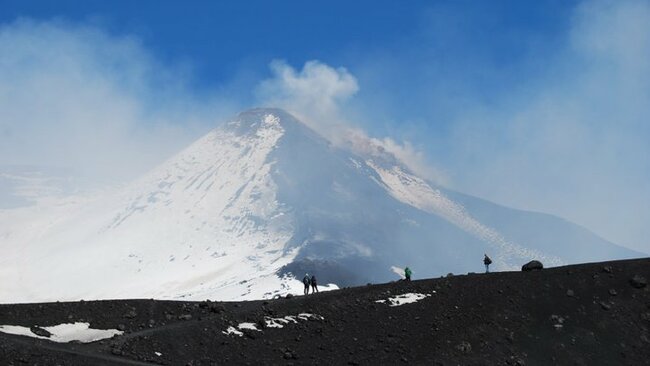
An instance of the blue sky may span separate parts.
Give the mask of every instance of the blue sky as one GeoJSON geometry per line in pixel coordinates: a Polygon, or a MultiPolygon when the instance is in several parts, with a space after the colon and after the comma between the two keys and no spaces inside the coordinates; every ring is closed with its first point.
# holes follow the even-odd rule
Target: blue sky
{"type": "Polygon", "coordinates": [[[140,1],[34,1],[0,0],[0,86],[7,97],[0,105],[0,164],[69,164],[91,175],[109,169],[115,176],[128,178],[163,159],[239,110],[261,104],[275,104],[294,111],[322,132],[350,126],[395,148],[414,167],[441,184],[513,207],[557,214],[578,223],[619,244],[650,252],[650,184],[650,125],[650,2],[643,0],[603,1],[332,1],[316,4],[300,1],[186,2],[140,1]]]}
{"type": "MultiPolygon", "coordinates": [[[[391,1],[356,2],[338,1],[307,5],[300,1],[271,2],[267,1],[228,2],[188,1],[181,6],[176,3],[160,1],[116,2],[94,1],[35,1],[3,0],[0,21],[7,24],[21,17],[48,21],[55,19],[96,26],[115,36],[134,36],[161,62],[174,65],[183,64],[192,69],[196,88],[214,88],[230,82],[235,78],[248,78],[251,84],[267,74],[269,60],[282,59],[299,68],[306,60],[319,60],[330,65],[343,65],[354,72],[375,55],[395,54],[393,62],[398,64],[408,57],[431,59],[431,53],[441,53],[435,61],[443,71],[466,75],[464,83],[472,83],[472,89],[507,88],[500,79],[498,83],[478,68],[510,68],[511,78],[507,83],[516,83],[518,74],[529,71],[521,68],[521,62],[528,54],[531,39],[540,47],[555,43],[566,29],[573,3],[569,1],[556,1],[525,3],[518,1],[487,2],[479,1],[412,1],[407,3],[391,1]]],[[[419,70],[398,68],[385,81],[395,87],[413,86],[421,87],[432,80],[421,77],[419,70]]],[[[394,103],[400,103],[413,98],[404,98],[394,103]]]]}

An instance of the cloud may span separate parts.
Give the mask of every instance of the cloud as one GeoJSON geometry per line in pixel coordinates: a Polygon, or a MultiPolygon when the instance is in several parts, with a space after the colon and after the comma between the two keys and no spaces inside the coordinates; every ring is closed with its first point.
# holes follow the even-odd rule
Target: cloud
{"type": "Polygon", "coordinates": [[[159,64],[137,38],[126,36],[113,36],[93,26],[85,26],[58,21],[40,22],[24,19],[0,26],[0,164],[17,164],[68,167],[77,173],[105,180],[117,180],[134,177],[186,145],[203,132],[223,113],[234,113],[234,102],[214,95],[198,95],[188,90],[190,79],[185,68],[159,64]]]}
{"type": "MultiPolygon", "coordinates": [[[[70,169],[75,174],[107,181],[122,181],[134,178],[190,143],[215,125],[250,105],[240,93],[233,93],[232,87],[224,86],[222,94],[212,93],[197,94],[191,87],[191,72],[182,67],[159,63],[137,37],[112,35],[97,27],[61,21],[37,21],[21,19],[0,27],[0,165],[55,166],[70,169]]],[[[389,138],[373,139],[352,124],[343,109],[359,89],[357,79],[344,67],[335,68],[316,60],[306,62],[301,70],[296,70],[285,62],[276,60],[270,64],[273,77],[260,81],[255,91],[258,103],[288,109],[334,143],[361,151],[371,144],[395,155],[414,169],[429,173],[422,154],[408,143],[399,143],[389,138]]]]}
{"type": "Polygon", "coordinates": [[[546,63],[543,73],[529,75],[523,95],[510,92],[500,93],[497,103],[475,105],[465,110],[452,125],[448,146],[452,157],[448,163],[456,167],[454,181],[457,188],[507,205],[557,214],[580,224],[614,242],[649,252],[650,188],[647,182],[650,177],[650,109],[650,3],[643,1],[590,1],[581,3],[575,10],[564,43],[551,54],[531,50],[531,59],[543,59],[546,63]]]}
{"type": "Polygon", "coordinates": [[[305,117],[309,122],[321,125],[326,125],[340,121],[341,117],[339,116],[340,106],[360,90],[356,78],[347,70],[343,67],[335,68],[315,60],[306,62],[299,72],[282,60],[274,60],[270,65],[273,74],[272,78],[263,81],[259,84],[256,93],[262,104],[286,109],[305,117]]]}
{"type": "Polygon", "coordinates": [[[396,159],[417,173],[439,184],[444,184],[447,180],[444,174],[433,167],[426,159],[424,154],[407,141],[399,142],[389,137],[379,138],[371,137],[355,124],[355,118],[364,118],[346,109],[346,105],[359,90],[357,79],[344,67],[335,68],[317,60],[307,61],[300,72],[283,61],[276,60],[270,63],[272,77],[261,82],[257,87],[256,94],[260,104],[267,106],[279,107],[289,111],[336,145],[366,156],[382,156],[389,159],[396,159]]]}
{"type": "Polygon", "coordinates": [[[433,165],[423,151],[414,147],[410,142],[406,141],[398,142],[392,138],[388,137],[378,138],[369,136],[368,133],[359,128],[351,127],[345,127],[339,130],[342,132],[338,137],[330,139],[340,146],[358,154],[364,157],[379,157],[385,161],[398,163],[403,165],[422,178],[426,179],[435,184],[445,186],[449,184],[449,179],[446,173],[433,165]]]}

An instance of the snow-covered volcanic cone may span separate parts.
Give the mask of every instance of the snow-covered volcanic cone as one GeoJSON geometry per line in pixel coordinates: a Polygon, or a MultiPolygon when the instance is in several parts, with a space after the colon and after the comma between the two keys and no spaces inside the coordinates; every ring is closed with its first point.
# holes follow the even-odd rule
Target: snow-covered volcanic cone
{"type": "Polygon", "coordinates": [[[335,146],[284,111],[276,109],[253,109],[218,127],[134,183],[94,198],[71,198],[46,205],[0,210],[0,302],[12,302],[120,298],[173,298],[233,300],[267,298],[283,293],[302,293],[300,279],[307,272],[316,274],[321,285],[333,282],[340,286],[396,279],[390,267],[410,265],[416,277],[481,270],[483,253],[491,254],[494,270],[513,269],[534,258],[548,266],[584,261],[630,257],[638,254],[610,243],[580,227],[553,216],[515,210],[438,187],[415,175],[387,152],[366,157],[335,146]]]}

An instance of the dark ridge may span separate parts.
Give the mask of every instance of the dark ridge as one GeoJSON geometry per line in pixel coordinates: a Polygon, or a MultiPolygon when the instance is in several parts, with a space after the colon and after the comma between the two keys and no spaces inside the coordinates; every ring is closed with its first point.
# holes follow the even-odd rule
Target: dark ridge
{"type": "Polygon", "coordinates": [[[67,322],[89,322],[93,328],[120,328],[126,330],[124,335],[89,344],[65,344],[0,333],[0,365],[130,365],[161,364],[170,365],[261,364],[384,365],[407,364],[430,365],[644,365],[650,358],[650,288],[646,285],[650,274],[650,258],[575,265],[528,272],[508,272],[465,275],[363,286],[325,293],[266,301],[234,302],[195,302],[140,300],[122,300],[0,305],[0,325],[19,325],[41,328],[67,322]],[[265,317],[283,317],[305,312],[320,315],[323,319],[300,320],[281,329],[263,327],[261,331],[243,330],[243,337],[222,334],[229,327],[244,322],[262,324],[265,317]],[[393,307],[375,301],[405,293],[420,293],[431,295],[415,303],[393,307]]]}

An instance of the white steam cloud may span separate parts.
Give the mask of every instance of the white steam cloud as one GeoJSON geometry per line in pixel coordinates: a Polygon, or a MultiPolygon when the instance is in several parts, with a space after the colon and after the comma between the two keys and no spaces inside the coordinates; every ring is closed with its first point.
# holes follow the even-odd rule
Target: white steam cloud
{"type": "Polygon", "coordinates": [[[283,61],[275,60],[270,65],[274,77],[261,82],[255,92],[262,105],[278,107],[288,110],[335,144],[367,156],[374,156],[390,154],[390,158],[395,158],[415,172],[438,184],[445,184],[447,180],[444,174],[434,168],[427,162],[424,154],[407,141],[401,143],[389,138],[373,138],[361,129],[354,126],[354,122],[345,116],[350,112],[345,110],[346,103],[359,91],[357,79],[344,67],[335,68],[316,60],[306,62],[300,72],[283,61]]]}
{"type": "Polygon", "coordinates": [[[75,173],[110,181],[134,177],[188,144],[206,130],[206,126],[215,123],[219,112],[231,114],[235,112],[233,106],[223,98],[212,96],[199,97],[188,91],[185,85],[187,78],[183,68],[174,69],[158,64],[136,38],[112,36],[94,27],[73,25],[62,22],[36,22],[28,20],[20,20],[0,27],[0,165],[28,165],[64,167],[72,169],[75,173]]]}
{"type": "MultiPolygon", "coordinates": [[[[191,81],[186,70],[158,63],[137,38],[111,35],[98,28],[56,21],[38,22],[24,19],[0,27],[0,165],[20,165],[53,166],[71,169],[74,174],[97,178],[103,181],[119,181],[135,177],[190,143],[218,122],[235,114],[249,103],[214,94],[198,96],[187,85],[191,81]]],[[[423,156],[408,143],[400,144],[390,139],[371,139],[343,117],[342,108],[359,89],[357,79],[344,68],[334,68],[318,61],[308,61],[299,72],[283,61],[272,61],[272,77],[259,83],[255,91],[259,103],[289,110],[335,143],[344,144],[361,152],[380,148],[393,154],[413,168],[426,172],[423,156]]]]}
{"type": "Polygon", "coordinates": [[[358,92],[359,88],[356,78],[344,68],[334,68],[315,60],[306,62],[302,70],[298,72],[284,61],[274,60],[270,65],[274,77],[260,83],[257,90],[258,98],[265,104],[290,110],[313,123],[321,125],[335,124],[341,120],[339,114],[341,105],[358,92]]]}
{"type": "Polygon", "coordinates": [[[453,166],[458,167],[455,182],[457,188],[507,205],[556,214],[582,225],[616,243],[650,253],[650,184],[650,57],[650,3],[646,1],[590,1],[582,4],[576,9],[564,47],[552,55],[535,55],[534,59],[543,59],[547,75],[539,81],[539,76],[531,75],[527,96],[501,95],[502,102],[494,106],[473,106],[454,126],[449,142],[453,166]]]}

